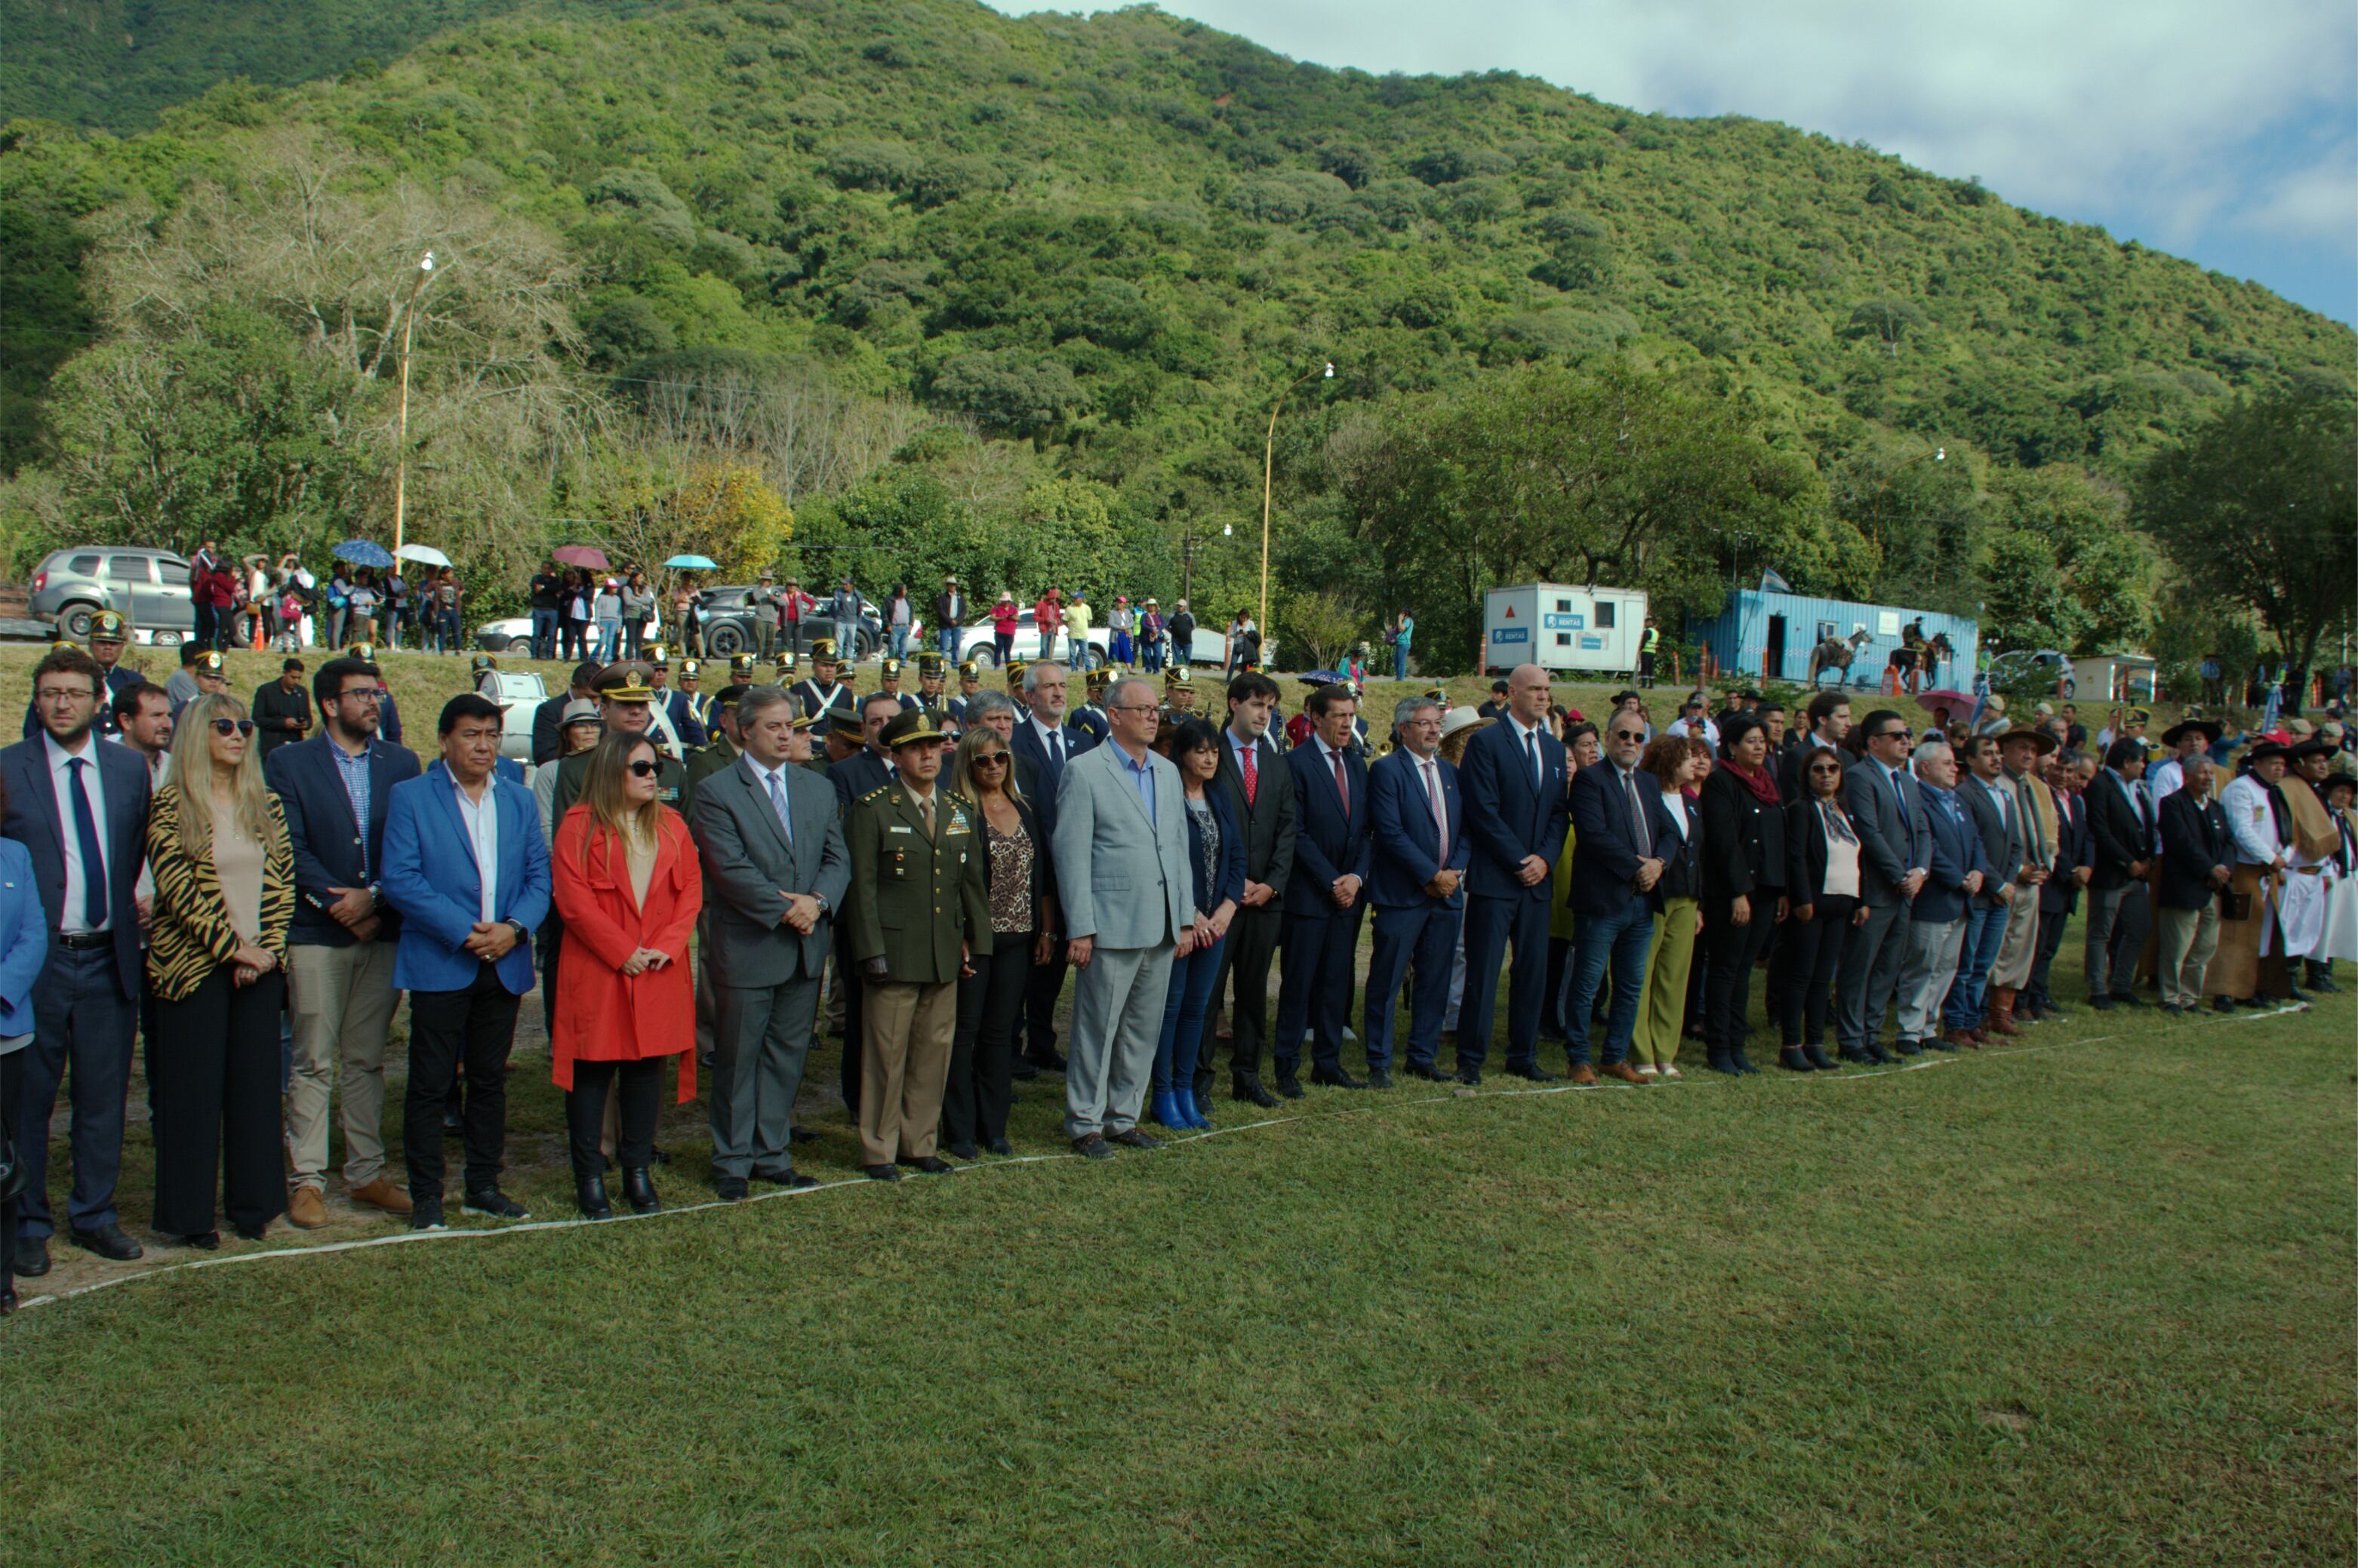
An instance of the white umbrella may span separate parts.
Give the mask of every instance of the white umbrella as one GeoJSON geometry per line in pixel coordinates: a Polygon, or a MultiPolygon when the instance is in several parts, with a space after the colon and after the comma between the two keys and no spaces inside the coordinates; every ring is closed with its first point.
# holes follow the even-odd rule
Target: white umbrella
{"type": "Polygon", "coordinates": [[[430,546],[416,544],[405,544],[396,553],[399,558],[414,561],[439,568],[446,568],[451,565],[449,558],[442,552],[430,546]]]}

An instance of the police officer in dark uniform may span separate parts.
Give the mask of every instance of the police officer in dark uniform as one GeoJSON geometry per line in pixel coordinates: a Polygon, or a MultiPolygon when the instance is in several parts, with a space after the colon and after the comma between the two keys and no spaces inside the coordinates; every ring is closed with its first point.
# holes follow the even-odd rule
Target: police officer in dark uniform
{"type": "Polygon", "coordinates": [[[863,988],[860,1130],[864,1171],[874,1180],[897,1180],[901,1164],[934,1174],[955,1169],[934,1152],[956,1022],[957,984],[971,955],[988,955],[991,939],[979,812],[973,804],[940,786],[941,733],[931,714],[906,709],[888,721],[881,737],[894,757],[895,778],[857,800],[847,821],[846,839],[852,865],[850,952],[863,988]]]}
{"type": "Polygon", "coordinates": [[[498,662],[496,657],[487,653],[477,653],[471,659],[471,673],[475,690],[480,695],[496,699],[499,695],[498,662]]]}
{"type": "MultiPolygon", "coordinates": [[[[127,644],[127,631],[123,616],[113,610],[100,611],[93,619],[87,641],[88,650],[105,674],[93,728],[102,736],[117,736],[121,730],[112,708],[114,699],[119,693],[142,684],[144,679],[136,671],[121,668],[120,661],[127,644]]],[[[24,740],[33,740],[39,728],[34,704],[28,700],[24,727],[24,740]]],[[[65,645],[65,639],[59,637],[57,645],[65,645]]]]}
{"type": "Polygon", "coordinates": [[[830,708],[853,706],[855,700],[850,685],[838,677],[839,664],[833,640],[827,638],[814,639],[810,654],[811,676],[792,687],[791,692],[806,714],[817,716],[830,708]]]}
{"type": "Polygon", "coordinates": [[[784,649],[776,655],[773,665],[773,679],[775,684],[791,691],[798,677],[799,656],[793,649],[784,649]]]}
{"type": "Polygon", "coordinates": [[[946,717],[956,717],[950,713],[949,700],[945,691],[945,662],[942,654],[935,651],[924,651],[917,656],[919,690],[910,697],[904,697],[904,705],[913,702],[917,709],[935,716],[937,721],[946,717]]]}
{"type": "Polygon", "coordinates": [[[1011,658],[1005,667],[1005,684],[1007,694],[1016,701],[1020,707],[1024,707],[1022,679],[1029,662],[1019,658],[1011,658]]]}
{"type": "Polygon", "coordinates": [[[879,694],[895,697],[902,705],[903,711],[916,710],[921,707],[912,695],[902,691],[903,660],[888,656],[881,659],[879,668],[879,694]]]}
{"type": "Polygon", "coordinates": [[[980,691],[980,675],[979,666],[969,658],[958,665],[959,692],[947,699],[945,710],[963,727],[967,721],[968,702],[980,691]]]}
{"type": "Polygon", "coordinates": [[[687,687],[697,680],[700,666],[693,660],[683,661],[679,669],[680,689],[670,687],[671,668],[663,644],[648,644],[644,651],[651,668],[651,687],[655,693],[655,703],[681,741],[683,749],[690,752],[708,744],[710,737],[707,719],[708,704],[695,698],[687,687]]]}
{"type": "Polygon", "coordinates": [[[1103,708],[1103,701],[1111,673],[1100,666],[1087,672],[1084,678],[1087,700],[1071,711],[1066,721],[1068,727],[1088,736],[1091,745],[1103,743],[1110,733],[1109,719],[1103,708]]]}
{"type": "Polygon", "coordinates": [[[735,732],[735,708],[748,687],[733,684],[725,687],[711,700],[708,711],[713,722],[707,743],[690,753],[684,762],[681,807],[684,814],[691,809],[696,788],[702,781],[730,765],[741,753],[735,732]]]}
{"type": "Polygon", "coordinates": [[[1164,672],[1164,710],[1175,721],[1194,714],[1195,710],[1197,695],[1190,672],[1186,667],[1174,665],[1164,672]]]}

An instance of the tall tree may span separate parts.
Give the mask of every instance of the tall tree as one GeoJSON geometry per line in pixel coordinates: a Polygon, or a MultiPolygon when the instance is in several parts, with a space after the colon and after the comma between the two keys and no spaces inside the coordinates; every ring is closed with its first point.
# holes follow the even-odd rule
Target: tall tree
{"type": "Polygon", "coordinates": [[[2193,588],[2217,603],[2255,609],[2299,679],[2305,676],[2324,636],[2351,627],[2358,602],[2358,401],[2341,389],[2304,382],[2250,399],[2239,398],[2178,448],[2160,453],[2144,468],[2136,489],[2136,514],[2193,588]]]}

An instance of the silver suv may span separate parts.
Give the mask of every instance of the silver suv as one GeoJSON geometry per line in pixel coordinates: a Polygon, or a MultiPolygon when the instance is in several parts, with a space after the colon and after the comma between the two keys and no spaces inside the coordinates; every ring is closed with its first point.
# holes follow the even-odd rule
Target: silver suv
{"type": "Polygon", "coordinates": [[[170,552],[140,546],[84,546],[54,551],[44,558],[31,579],[28,615],[55,622],[67,636],[77,642],[85,640],[96,614],[110,607],[124,615],[135,631],[149,631],[158,644],[177,644],[194,632],[189,565],[186,558],[170,552]]]}

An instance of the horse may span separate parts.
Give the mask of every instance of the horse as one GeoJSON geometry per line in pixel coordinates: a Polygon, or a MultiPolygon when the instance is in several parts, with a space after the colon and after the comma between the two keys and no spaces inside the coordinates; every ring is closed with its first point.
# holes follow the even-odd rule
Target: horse
{"type": "Polygon", "coordinates": [[[1821,673],[1830,669],[1837,672],[1837,687],[1847,684],[1849,669],[1858,649],[1869,640],[1864,625],[1855,626],[1852,635],[1846,640],[1830,636],[1815,645],[1812,652],[1809,679],[1812,688],[1819,686],[1821,673]]]}

